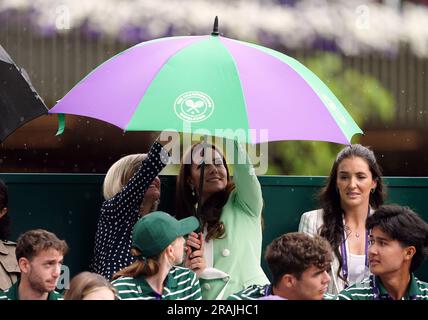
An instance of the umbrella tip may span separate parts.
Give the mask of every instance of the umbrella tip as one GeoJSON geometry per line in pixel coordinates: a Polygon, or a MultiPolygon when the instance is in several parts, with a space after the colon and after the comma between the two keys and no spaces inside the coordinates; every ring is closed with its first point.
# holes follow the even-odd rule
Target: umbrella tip
{"type": "Polygon", "coordinates": [[[213,28],[213,32],[210,34],[213,36],[217,36],[219,35],[218,26],[218,16],[216,16],[214,22],[213,28]]]}

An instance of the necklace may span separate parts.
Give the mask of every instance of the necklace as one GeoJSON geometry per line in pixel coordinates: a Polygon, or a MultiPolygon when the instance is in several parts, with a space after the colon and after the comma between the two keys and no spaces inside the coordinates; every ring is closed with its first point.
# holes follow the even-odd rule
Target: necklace
{"type": "MultiPolygon", "coordinates": [[[[346,232],[348,236],[352,234],[353,232],[349,226],[345,225],[345,232],[346,232]]],[[[357,231],[355,231],[355,237],[359,239],[360,235],[361,234],[357,231]]]]}

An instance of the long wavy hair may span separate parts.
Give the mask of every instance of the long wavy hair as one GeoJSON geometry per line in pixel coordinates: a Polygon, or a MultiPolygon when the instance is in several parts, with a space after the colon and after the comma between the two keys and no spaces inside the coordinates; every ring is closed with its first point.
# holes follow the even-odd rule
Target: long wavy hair
{"type": "Polygon", "coordinates": [[[370,193],[369,203],[372,209],[376,209],[384,203],[385,193],[385,187],[383,182],[381,169],[378,164],[375,156],[372,150],[359,144],[354,144],[346,147],[339,152],[333,165],[325,187],[319,192],[319,199],[323,213],[323,224],[319,230],[319,234],[327,239],[339,261],[339,267],[337,273],[338,277],[346,281],[341,275],[342,265],[342,256],[339,249],[341,244],[344,240],[343,209],[341,208],[340,195],[337,189],[337,183],[338,167],[343,160],[349,158],[358,157],[364,160],[367,164],[372,175],[372,179],[378,183],[374,191],[370,193]]]}
{"type": "MultiPolygon", "coordinates": [[[[220,219],[222,210],[235,186],[233,181],[231,180],[229,171],[225,157],[215,145],[210,144],[206,144],[206,148],[216,150],[222,157],[223,165],[225,166],[227,174],[227,184],[225,189],[214,194],[204,201],[201,208],[201,216],[197,218],[201,221],[201,225],[202,231],[206,226],[207,230],[206,242],[212,239],[218,239],[224,237],[226,232],[224,224],[220,219]]],[[[197,148],[202,148],[202,143],[195,143],[184,154],[181,161],[181,165],[176,185],[176,213],[178,220],[189,216],[196,215],[196,206],[198,201],[198,197],[192,190],[188,182],[188,181],[191,176],[191,167],[193,162],[192,155],[200,153],[197,148]]]]}

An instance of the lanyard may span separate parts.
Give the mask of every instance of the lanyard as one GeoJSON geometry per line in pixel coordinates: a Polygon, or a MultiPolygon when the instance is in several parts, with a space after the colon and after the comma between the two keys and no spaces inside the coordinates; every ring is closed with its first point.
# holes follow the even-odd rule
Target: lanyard
{"type": "Polygon", "coordinates": [[[267,285],[264,289],[264,295],[265,297],[269,295],[273,294],[272,285],[270,284],[271,285],[267,285]]]}
{"type": "MultiPolygon", "coordinates": [[[[341,244],[342,262],[342,274],[344,279],[347,280],[348,278],[348,264],[347,255],[346,244],[347,236],[345,230],[344,231],[344,239],[341,244]]],[[[368,230],[366,230],[365,235],[365,264],[367,268],[368,266],[368,230]]],[[[368,210],[368,216],[370,211],[370,210],[370,206],[368,210]]],[[[347,287],[346,285],[345,288],[347,287]]]]}

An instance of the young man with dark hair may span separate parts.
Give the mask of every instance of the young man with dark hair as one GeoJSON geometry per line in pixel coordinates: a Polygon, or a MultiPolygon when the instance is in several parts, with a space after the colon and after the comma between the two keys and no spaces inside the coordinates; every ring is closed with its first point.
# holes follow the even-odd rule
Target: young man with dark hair
{"type": "Polygon", "coordinates": [[[243,290],[228,297],[228,300],[253,300],[257,299],[270,300],[320,300],[331,297],[326,293],[330,277],[328,273],[332,259],[331,247],[327,241],[319,236],[312,237],[303,233],[288,233],[277,238],[267,247],[265,258],[273,277],[271,285],[253,285],[243,290]]]}
{"type": "Polygon", "coordinates": [[[62,296],[58,292],[54,291],[59,277],[64,255],[66,254],[68,247],[65,241],[58,239],[56,235],[45,230],[39,229],[27,231],[18,238],[16,249],[16,257],[21,273],[21,278],[11,287],[0,294],[0,300],[62,300],[62,296]]]}
{"type": "Polygon", "coordinates": [[[366,225],[368,230],[371,230],[369,238],[370,245],[368,251],[371,276],[361,282],[355,284],[340,292],[337,300],[428,300],[428,284],[417,279],[413,274],[424,261],[428,252],[428,224],[409,208],[395,205],[387,205],[381,207],[367,219],[366,225]]]}

